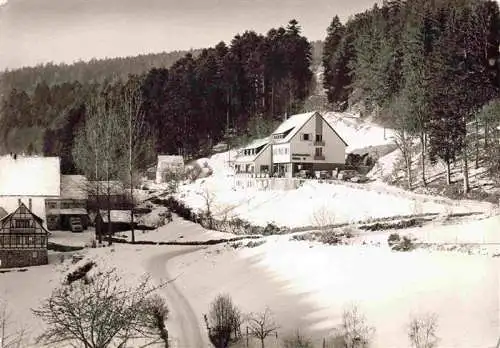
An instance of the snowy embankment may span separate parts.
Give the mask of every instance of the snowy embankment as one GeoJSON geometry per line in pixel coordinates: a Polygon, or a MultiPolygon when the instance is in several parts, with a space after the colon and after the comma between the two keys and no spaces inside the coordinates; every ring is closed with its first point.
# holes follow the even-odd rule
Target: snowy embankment
{"type": "Polygon", "coordinates": [[[378,183],[371,185],[360,185],[339,183],[329,184],[314,182],[308,182],[296,190],[282,191],[260,191],[255,189],[233,190],[231,183],[232,178],[222,178],[212,177],[181,187],[178,197],[192,208],[202,210],[206,209],[206,198],[207,194],[211,196],[211,211],[218,217],[229,217],[236,216],[249,221],[254,224],[264,226],[268,223],[273,222],[279,226],[285,226],[291,228],[309,226],[317,224],[318,214],[328,214],[331,223],[347,223],[387,217],[393,217],[431,213],[443,214],[477,212],[487,211],[491,207],[487,204],[468,201],[459,202],[435,197],[408,193],[402,190],[378,183]]]}

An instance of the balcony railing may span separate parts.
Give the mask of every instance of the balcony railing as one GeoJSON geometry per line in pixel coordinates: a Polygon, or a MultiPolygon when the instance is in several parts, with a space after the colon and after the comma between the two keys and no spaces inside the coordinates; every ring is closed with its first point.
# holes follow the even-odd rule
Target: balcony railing
{"type": "Polygon", "coordinates": [[[319,155],[315,155],[314,158],[314,160],[325,160],[325,156],[321,155],[317,156],[319,155]]]}
{"type": "Polygon", "coordinates": [[[325,146],[325,141],[321,140],[323,141],[316,141],[314,142],[314,146],[325,146]]]}

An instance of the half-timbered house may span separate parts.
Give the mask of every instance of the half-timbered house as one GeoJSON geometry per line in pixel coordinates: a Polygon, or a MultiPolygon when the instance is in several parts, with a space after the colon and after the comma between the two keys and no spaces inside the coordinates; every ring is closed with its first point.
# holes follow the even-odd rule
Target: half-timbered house
{"type": "Polygon", "coordinates": [[[0,268],[24,267],[47,264],[48,260],[47,246],[49,233],[43,225],[43,220],[32,212],[20,199],[17,209],[0,220],[0,268]]]}

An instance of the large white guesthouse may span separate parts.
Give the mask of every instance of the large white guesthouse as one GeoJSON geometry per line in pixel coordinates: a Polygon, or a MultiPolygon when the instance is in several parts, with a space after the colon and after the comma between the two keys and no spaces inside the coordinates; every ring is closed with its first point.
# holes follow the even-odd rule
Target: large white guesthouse
{"type": "Polygon", "coordinates": [[[347,144],[319,112],[311,112],[291,116],[284,121],[272,134],[269,138],[258,140],[243,148],[235,161],[235,168],[237,173],[245,173],[258,176],[267,175],[274,175],[284,177],[292,177],[302,170],[306,170],[310,172],[326,170],[331,171],[344,165],[347,144]]]}

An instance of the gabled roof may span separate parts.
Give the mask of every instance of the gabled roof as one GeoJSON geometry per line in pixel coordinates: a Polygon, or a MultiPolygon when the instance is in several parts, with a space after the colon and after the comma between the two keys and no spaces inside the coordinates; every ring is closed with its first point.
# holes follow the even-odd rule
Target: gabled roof
{"type": "Polygon", "coordinates": [[[48,234],[50,234],[51,233],[47,231],[43,225],[43,219],[31,212],[25,204],[21,202],[19,206],[17,207],[15,211],[7,215],[0,219],[0,227],[2,227],[6,221],[9,221],[15,214],[19,212],[23,214],[28,214],[32,216],[36,223],[38,223],[43,231],[44,231],[48,234]]]}
{"type": "Polygon", "coordinates": [[[323,120],[345,145],[345,146],[349,146],[335,130],[329,122],[318,112],[310,112],[308,113],[298,114],[292,116],[283,122],[272,134],[275,135],[280,134],[287,133],[285,137],[280,139],[275,139],[273,143],[286,143],[290,141],[304,126],[314,115],[319,115],[323,120]]]}
{"type": "Polygon", "coordinates": [[[67,199],[87,199],[88,195],[87,188],[88,190],[88,183],[86,177],[82,175],[61,175],[61,193],[60,197],[67,199]]]}
{"type": "Polygon", "coordinates": [[[284,143],[290,141],[297,132],[318,112],[308,112],[310,113],[297,114],[291,116],[280,125],[272,134],[275,135],[279,134],[288,133],[285,138],[275,140],[276,143],[284,143]]]}
{"type": "Polygon", "coordinates": [[[8,215],[7,211],[4,208],[0,207],[0,220],[4,218],[4,217],[8,215]]]}
{"type": "Polygon", "coordinates": [[[59,157],[29,157],[19,156],[15,159],[9,155],[0,157],[0,196],[38,196],[47,197],[60,195],[60,162],[59,157]]]}

